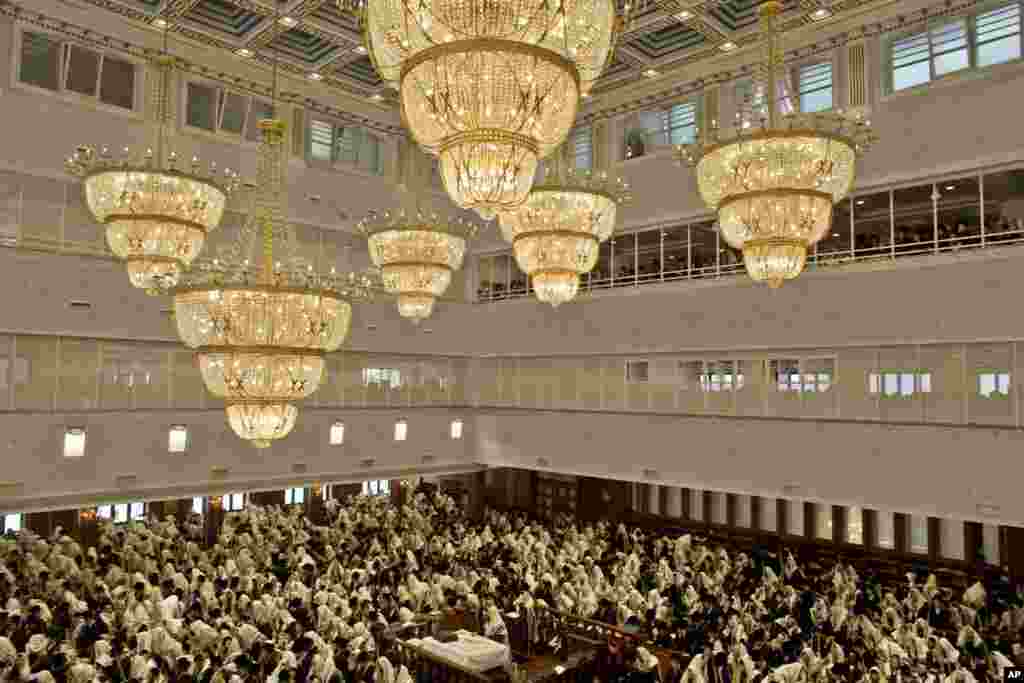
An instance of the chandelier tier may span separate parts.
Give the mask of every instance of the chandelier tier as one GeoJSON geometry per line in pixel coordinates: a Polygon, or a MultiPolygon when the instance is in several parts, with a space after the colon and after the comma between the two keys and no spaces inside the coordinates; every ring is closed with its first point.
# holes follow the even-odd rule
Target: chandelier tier
{"type": "MultiPolygon", "coordinates": [[[[382,79],[398,88],[404,120],[417,144],[439,157],[443,182],[448,193],[460,207],[474,209],[487,219],[522,203],[530,189],[538,161],[564,141],[575,118],[580,97],[588,92],[610,57],[615,37],[631,11],[627,2],[618,13],[614,0],[510,0],[498,3],[487,0],[368,0],[365,12],[367,49],[382,79]]],[[[345,7],[352,0],[338,0],[345,7]]]]}
{"type": "Polygon", "coordinates": [[[857,158],[877,139],[863,113],[792,113],[780,116],[777,78],[783,73],[782,54],[775,28],[780,4],[771,0],[759,6],[767,54],[763,68],[767,111],[759,126],[747,128],[739,124],[731,131],[722,131],[715,125],[694,144],[679,147],[680,157],[695,167],[699,191],[707,205],[717,211],[720,232],[729,245],[742,251],[749,276],[774,288],[802,273],[809,249],[830,230],[833,205],[848,194],[855,180],[857,158]]]}
{"type": "Polygon", "coordinates": [[[367,238],[369,254],[373,263],[380,271],[384,289],[396,297],[399,314],[415,324],[431,315],[435,301],[443,295],[449,287],[453,273],[462,267],[468,241],[477,234],[478,226],[470,221],[435,211],[420,203],[426,196],[426,169],[422,162],[426,157],[415,149],[402,146],[405,152],[400,171],[399,193],[402,201],[396,209],[382,212],[372,212],[357,224],[357,230],[367,238]]]}
{"type": "Polygon", "coordinates": [[[622,179],[609,177],[606,173],[596,173],[567,169],[555,153],[549,161],[549,169],[542,182],[532,190],[523,205],[513,211],[501,214],[500,221],[503,237],[512,244],[518,266],[530,277],[537,298],[556,307],[574,298],[579,290],[580,276],[592,270],[598,259],[599,244],[610,237],[615,228],[618,204],[628,201],[630,194],[629,187],[622,179]]]}
{"type": "Polygon", "coordinates": [[[228,421],[235,434],[261,449],[290,434],[299,412],[294,402],[312,395],[319,387],[325,374],[324,354],[337,350],[348,336],[354,299],[369,295],[369,280],[352,275],[321,274],[295,256],[295,238],[285,219],[285,124],[276,118],[260,121],[262,138],[259,151],[257,188],[253,207],[238,242],[217,259],[201,261],[174,290],[174,309],[179,335],[186,346],[196,350],[201,375],[209,392],[225,401],[228,421]]]}
{"type": "Polygon", "coordinates": [[[106,227],[107,244],[115,256],[124,261],[132,286],[154,293],[174,286],[203,249],[207,235],[219,225],[229,196],[237,187],[237,175],[226,169],[219,174],[214,163],[204,169],[197,158],[183,164],[172,149],[174,78],[174,59],[164,54],[155,60],[156,78],[150,80],[149,92],[152,111],[156,112],[154,146],[143,152],[126,149],[120,157],[107,150],[81,145],[65,165],[68,172],[82,178],[86,203],[93,217],[106,227]]]}

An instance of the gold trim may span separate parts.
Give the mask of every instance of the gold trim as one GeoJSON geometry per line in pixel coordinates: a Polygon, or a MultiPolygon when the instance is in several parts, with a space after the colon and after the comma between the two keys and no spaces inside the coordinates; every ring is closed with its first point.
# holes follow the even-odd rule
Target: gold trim
{"type": "Polygon", "coordinates": [[[121,259],[125,262],[145,261],[163,263],[173,263],[183,267],[186,263],[183,259],[158,255],[149,256],[143,255],[132,255],[121,259]]]}
{"type": "Polygon", "coordinates": [[[590,233],[580,231],[562,230],[539,230],[533,231],[521,232],[513,238],[512,242],[513,248],[519,240],[529,237],[563,236],[564,237],[583,238],[592,240],[597,246],[601,243],[598,237],[590,233]]]}
{"type": "MultiPolygon", "coordinates": [[[[606,198],[616,204],[622,203],[622,200],[610,191],[601,190],[579,187],[575,187],[570,184],[561,185],[555,184],[548,185],[543,184],[533,186],[530,192],[530,196],[537,193],[570,193],[589,194],[606,198]]],[[[526,202],[522,205],[525,209],[526,202]]]]}
{"type": "Polygon", "coordinates": [[[474,38],[435,45],[420,52],[405,60],[400,71],[400,82],[404,80],[411,71],[422,63],[453,54],[481,52],[512,53],[523,54],[541,59],[570,74],[576,87],[577,93],[581,92],[580,77],[575,63],[555,52],[538,46],[517,41],[488,38],[474,38]]]}
{"type": "Polygon", "coordinates": [[[127,214],[117,213],[115,214],[109,214],[104,220],[104,225],[113,221],[158,221],[187,227],[201,232],[205,237],[208,233],[207,228],[201,224],[196,222],[171,216],[166,216],[161,214],[147,213],[129,213],[127,214]]]}
{"type": "Polygon", "coordinates": [[[540,159],[540,146],[534,139],[520,133],[490,128],[479,128],[458,133],[444,138],[438,148],[438,156],[447,152],[457,145],[468,143],[508,143],[524,147],[540,159]]]}
{"type": "Polygon", "coordinates": [[[856,155],[857,146],[853,138],[812,128],[788,129],[777,129],[760,129],[749,134],[742,134],[731,140],[719,142],[703,148],[697,159],[698,164],[705,158],[720,149],[730,146],[768,139],[806,137],[827,139],[844,144],[856,155]]]}
{"type": "Polygon", "coordinates": [[[736,202],[761,196],[803,196],[821,198],[827,199],[831,208],[833,204],[833,196],[831,193],[810,189],[778,188],[776,189],[767,189],[750,191],[738,194],[731,194],[720,202],[718,206],[719,211],[723,208],[736,202]]]}
{"type": "Polygon", "coordinates": [[[576,276],[578,280],[582,274],[591,271],[580,271],[562,268],[540,268],[529,274],[531,280],[538,275],[549,274],[566,274],[576,276]]]}
{"type": "Polygon", "coordinates": [[[259,292],[273,294],[298,294],[319,296],[323,298],[334,299],[348,304],[350,297],[342,293],[324,289],[297,287],[285,287],[262,284],[227,284],[221,285],[211,284],[198,286],[186,285],[172,288],[171,293],[175,296],[187,294],[214,291],[233,292],[237,291],[246,292],[259,292]]]}
{"type": "Polygon", "coordinates": [[[224,398],[225,407],[239,405],[237,406],[252,405],[290,405],[294,408],[293,402],[300,399],[291,398],[289,399],[234,399],[224,398]]]}
{"type": "Polygon", "coordinates": [[[356,231],[368,238],[388,232],[423,232],[439,234],[460,239],[467,242],[476,236],[479,230],[478,226],[471,224],[464,227],[454,221],[450,222],[443,221],[444,227],[429,226],[429,221],[424,221],[422,225],[414,225],[406,226],[398,225],[370,224],[375,222],[366,220],[357,224],[356,231]]]}
{"type": "Polygon", "coordinates": [[[454,273],[456,271],[451,266],[441,263],[414,261],[392,261],[379,266],[382,270],[389,267],[403,267],[407,266],[430,267],[440,268],[446,270],[450,273],[454,273]]]}
{"type": "MultiPolygon", "coordinates": [[[[92,177],[107,174],[125,174],[134,173],[166,176],[187,179],[199,184],[206,185],[215,189],[223,195],[226,204],[228,196],[231,194],[226,185],[211,177],[199,175],[177,169],[157,168],[143,164],[125,164],[107,166],[99,169],[88,171],[80,176],[83,184],[92,177]]],[[[112,158],[109,163],[117,164],[112,158]]]]}
{"type": "Polygon", "coordinates": [[[759,238],[747,240],[743,243],[742,249],[744,253],[750,248],[777,246],[798,246],[803,247],[806,251],[810,246],[810,242],[806,240],[798,238],[768,237],[770,238],[759,238]]]}
{"type": "Polygon", "coordinates": [[[198,347],[193,351],[198,355],[202,354],[247,355],[282,355],[302,357],[306,356],[323,358],[326,354],[325,350],[300,347],[254,346],[211,345],[198,347]]]}

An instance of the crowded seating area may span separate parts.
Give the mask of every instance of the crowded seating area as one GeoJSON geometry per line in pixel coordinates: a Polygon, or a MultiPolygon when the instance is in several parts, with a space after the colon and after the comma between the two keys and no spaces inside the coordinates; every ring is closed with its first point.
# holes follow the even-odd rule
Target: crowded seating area
{"type": "Polygon", "coordinates": [[[476,519],[433,486],[424,485],[398,499],[365,495],[327,502],[323,526],[314,523],[301,506],[252,507],[227,514],[212,547],[205,544],[201,518],[102,522],[96,547],[83,547],[59,528],[48,540],[22,530],[3,546],[0,627],[0,675],[4,681],[43,682],[138,681],[230,683],[234,681],[396,683],[435,680],[535,680],[709,682],[884,681],[950,683],[1000,681],[1005,668],[1023,665],[1024,591],[994,573],[945,586],[927,566],[918,566],[898,581],[839,559],[829,566],[798,562],[792,553],[722,543],[690,534],[629,527],[612,519],[584,525],[564,515],[550,523],[523,514],[487,509],[476,519]],[[510,646],[503,661],[483,675],[465,674],[426,655],[427,638],[461,630],[510,646]]]}

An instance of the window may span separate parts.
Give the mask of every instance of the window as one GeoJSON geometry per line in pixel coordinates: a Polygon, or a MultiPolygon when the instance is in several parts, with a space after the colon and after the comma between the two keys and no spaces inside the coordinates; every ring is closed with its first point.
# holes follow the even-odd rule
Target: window
{"type": "Polygon", "coordinates": [[[570,132],[570,148],[572,156],[573,167],[577,169],[593,169],[593,154],[592,127],[588,124],[577,127],[570,132]]]}
{"type": "Polygon", "coordinates": [[[450,427],[450,436],[452,440],[457,440],[462,438],[463,428],[463,423],[461,419],[456,419],[451,422],[450,427]]]}
{"type": "Polygon", "coordinates": [[[370,173],[379,174],[383,173],[379,139],[361,126],[338,124],[320,119],[311,119],[307,131],[307,144],[306,155],[308,161],[335,164],[348,164],[370,173]]]}
{"type": "Polygon", "coordinates": [[[890,371],[869,374],[869,393],[874,395],[881,394],[883,398],[910,397],[917,393],[931,393],[931,377],[930,372],[917,370],[918,371],[890,371]]]}
{"type": "Polygon", "coordinates": [[[174,453],[182,453],[186,451],[188,443],[188,431],[186,427],[182,425],[175,425],[170,428],[169,433],[169,452],[174,453]]]}
{"type": "Polygon", "coordinates": [[[833,107],[833,71],[831,61],[798,67],[797,78],[800,112],[816,112],[828,110],[833,107]]]}
{"type": "Polygon", "coordinates": [[[285,505],[296,505],[303,504],[305,499],[305,488],[298,487],[296,488],[289,488],[285,490],[285,505]]]}
{"type": "Polygon", "coordinates": [[[803,377],[799,366],[800,364],[798,360],[780,360],[770,360],[770,375],[774,376],[777,389],[780,392],[798,392],[802,391],[803,385],[803,377]]]}
{"type": "Polygon", "coordinates": [[[22,530],[23,518],[22,513],[10,513],[4,515],[4,533],[16,533],[22,530]]]}
{"type": "Polygon", "coordinates": [[[649,376],[649,362],[645,360],[628,360],[625,365],[626,383],[644,383],[648,382],[649,376]]]}
{"type": "Polygon", "coordinates": [[[101,505],[96,508],[97,516],[101,518],[111,520],[115,523],[125,523],[131,521],[143,520],[145,516],[145,502],[133,502],[131,503],[121,503],[109,505],[101,505]]]}
{"type": "Polygon", "coordinates": [[[230,494],[224,494],[221,499],[222,503],[222,507],[225,512],[234,512],[243,510],[245,506],[245,493],[232,493],[230,494]]]}
{"type": "Polygon", "coordinates": [[[371,480],[362,482],[362,491],[363,495],[376,496],[386,496],[390,495],[390,480],[371,480]]]}
{"type": "Polygon", "coordinates": [[[192,497],[192,503],[191,510],[193,514],[203,515],[205,510],[205,497],[199,496],[201,497],[192,497]]]}
{"type": "Polygon", "coordinates": [[[734,361],[714,361],[706,363],[700,379],[702,391],[707,392],[736,391],[742,389],[744,385],[744,376],[737,372],[734,361]]]}
{"type": "Polygon", "coordinates": [[[928,526],[928,521],[926,517],[919,515],[913,515],[909,516],[910,531],[909,535],[910,553],[927,554],[929,549],[928,526]]]}
{"type": "Polygon", "coordinates": [[[407,422],[404,420],[399,420],[395,422],[394,431],[394,441],[405,441],[407,436],[407,422]]]}
{"type": "Polygon", "coordinates": [[[674,145],[689,144],[695,142],[697,127],[697,103],[693,101],[674,105],[666,111],[666,128],[668,135],[669,144],[674,145]]]}
{"type": "Polygon", "coordinates": [[[402,387],[402,378],[400,370],[389,368],[364,368],[362,372],[363,382],[364,386],[377,385],[394,390],[402,387]]]}
{"type": "Polygon", "coordinates": [[[890,66],[891,90],[896,91],[926,83],[945,75],[973,67],[985,67],[1021,58],[1021,6],[1018,0],[972,16],[956,18],[892,41],[889,54],[890,66]]]}
{"type": "Polygon", "coordinates": [[[341,445],[344,441],[345,425],[341,422],[336,422],[330,427],[329,442],[330,445],[341,445]]]}
{"type": "Polygon", "coordinates": [[[18,73],[20,82],[55,92],[69,92],[95,99],[101,103],[129,110],[134,109],[134,94],[136,67],[133,63],[77,45],[63,42],[55,36],[25,30],[21,35],[20,61],[18,73]]]}
{"type": "Polygon", "coordinates": [[[1010,374],[1005,372],[983,372],[978,374],[978,391],[980,396],[987,398],[996,398],[1009,396],[1010,390],[1010,374]]]}
{"type": "Polygon", "coordinates": [[[65,432],[63,449],[64,457],[73,458],[83,457],[86,443],[86,429],[83,427],[75,427],[71,428],[67,428],[65,432]]]}
{"type": "Polygon", "coordinates": [[[252,98],[250,98],[249,111],[246,118],[245,131],[245,139],[252,142],[258,142],[261,138],[261,132],[259,124],[262,120],[274,118],[275,112],[273,104],[252,98]]]}
{"type": "Polygon", "coordinates": [[[259,120],[273,116],[273,108],[269,103],[210,84],[195,82],[188,82],[186,90],[186,125],[208,131],[230,134],[241,137],[243,133],[248,141],[259,141],[259,120]]]}

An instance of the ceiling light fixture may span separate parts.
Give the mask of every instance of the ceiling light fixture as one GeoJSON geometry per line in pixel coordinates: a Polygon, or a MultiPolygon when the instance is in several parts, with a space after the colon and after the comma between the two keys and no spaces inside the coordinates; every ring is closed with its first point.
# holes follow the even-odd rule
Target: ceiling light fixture
{"type": "Polygon", "coordinates": [[[955,190],[955,185],[948,185],[944,187],[946,191],[951,191],[955,190]]]}
{"type": "Polygon", "coordinates": [[[321,81],[324,77],[318,72],[311,72],[308,76],[309,79],[315,82],[321,81]]]}
{"type": "Polygon", "coordinates": [[[238,56],[244,58],[249,58],[253,56],[253,52],[247,48],[240,48],[234,53],[238,56]]]}
{"type": "Polygon", "coordinates": [[[298,24],[297,20],[289,16],[283,16],[278,19],[278,23],[282,26],[288,29],[294,28],[298,24]]]}
{"type": "Polygon", "coordinates": [[[828,18],[832,15],[832,12],[826,8],[820,8],[811,13],[810,17],[812,21],[821,21],[828,18]]]}
{"type": "Polygon", "coordinates": [[[652,68],[646,70],[642,72],[642,75],[647,78],[651,79],[655,78],[661,74],[658,71],[652,68]]]}
{"type": "Polygon", "coordinates": [[[687,22],[693,18],[693,13],[686,10],[684,10],[679,12],[674,15],[677,20],[683,23],[687,22]]]}
{"type": "MultiPolygon", "coordinates": [[[[539,162],[565,140],[576,118],[580,96],[590,90],[608,61],[616,38],[627,25],[633,4],[630,0],[518,0],[507,2],[459,2],[444,0],[427,4],[384,0],[367,0],[363,14],[367,45],[381,78],[398,89],[404,120],[417,144],[439,157],[444,188],[459,207],[475,210],[486,219],[521,205],[529,192],[539,162]]],[[[357,0],[337,0],[344,11],[350,10],[357,0]]]]}
{"type": "Polygon", "coordinates": [[[352,50],[358,54],[365,55],[367,54],[367,48],[363,45],[358,45],[352,50]]]}
{"type": "Polygon", "coordinates": [[[378,93],[375,93],[371,95],[370,99],[377,102],[381,101],[385,98],[382,94],[378,93]]]}
{"type": "Polygon", "coordinates": [[[151,24],[154,28],[162,30],[168,28],[169,24],[167,20],[161,17],[157,17],[152,20],[151,24]]]}
{"type": "Polygon", "coordinates": [[[116,157],[105,148],[80,146],[64,165],[68,173],[81,177],[87,206],[96,221],[104,225],[108,247],[125,265],[132,285],[153,294],[174,286],[203,248],[207,234],[219,226],[229,195],[237,187],[238,177],[228,169],[219,174],[215,164],[203,169],[197,157],[184,164],[172,149],[174,142],[174,95],[177,91],[175,61],[167,52],[167,33],[165,29],[163,51],[154,61],[157,78],[149,79],[149,97],[156,115],[152,146],[144,151],[125,148],[122,156],[116,157]]]}
{"type": "Polygon", "coordinates": [[[737,46],[734,42],[728,41],[720,45],[720,49],[724,52],[729,52],[735,49],[737,46]]]}
{"type": "MultiPolygon", "coordinates": [[[[767,117],[762,129],[721,131],[715,125],[695,143],[678,147],[682,158],[695,166],[699,190],[706,204],[717,212],[720,234],[732,248],[742,250],[747,271],[754,280],[767,282],[773,288],[802,273],[809,248],[831,230],[833,205],[848,194],[855,180],[857,157],[876,140],[869,123],[862,115],[780,113],[780,98],[768,96],[767,117]]],[[[784,67],[776,27],[781,2],[769,0],[760,5],[762,33],[765,37],[765,61],[759,73],[771,94],[784,67]]]]}
{"type": "Polygon", "coordinates": [[[609,239],[615,227],[618,205],[630,199],[628,185],[620,178],[609,178],[608,174],[568,169],[562,158],[562,150],[558,150],[545,162],[547,167],[545,177],[530,193],[522,206],[500,216],[502,235],[512,244],[517,265],[530,277],[537,299],[556,307],[574,298],[577,294],[581,275],[591,271],[597,262],[600,243],[609,239]]]}
{"type": "Polygon", "coordinates": [[[861,199],[860,199],[856,201],[856,205],[861,206],[865,205],[866,201],[867,200],[861,199]]]}

